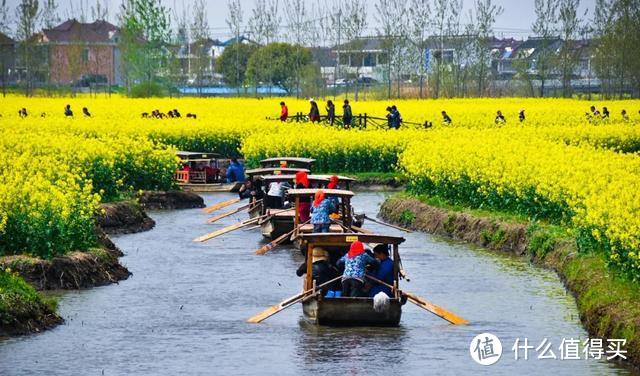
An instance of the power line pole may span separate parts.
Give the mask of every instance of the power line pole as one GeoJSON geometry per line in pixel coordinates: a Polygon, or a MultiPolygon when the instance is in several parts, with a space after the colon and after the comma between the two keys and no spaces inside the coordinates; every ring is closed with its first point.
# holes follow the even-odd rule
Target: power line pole
{"type": "Polygon", "coordinates": [[[342,9],[340,9],[337,14],[338,20],[338,35],[337,56],[336,65],[334,75],[334,100],[335,100],[337,96],[338,88],[337,82],[339,77],[340,55],[341,35],[341,23],[342,9]]]}

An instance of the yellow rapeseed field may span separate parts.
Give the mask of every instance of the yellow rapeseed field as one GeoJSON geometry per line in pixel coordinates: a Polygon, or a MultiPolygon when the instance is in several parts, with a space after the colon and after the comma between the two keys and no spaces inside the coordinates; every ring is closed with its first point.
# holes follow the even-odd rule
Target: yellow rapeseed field
{"type": "MultiPolygon", "coordinates": [[[[116,198],[122,193],[145,189],[170,189],[177,162],[174,150],[213,151],[230,156],[244,156],[250,166],[263,157],[282,155],[310,156],[318,159],[317,170],[341,172],[382,172],[400,170],[410,178],[412,191],[437,195],[472,206],[497,208],[575,226],[582,237],[607,252],[611,262],[640,277],[640,201],[637,191],[640,186],[640,101],[615,101],[596,104],[600,111],[606,105],[611,115],[607,120],[587,118],[590,102],[573,100],[530,99],[393,100],[352,103],[353,113],[384,118],[387,105],[397,105],[406,123],[400,131],[387,131],[384,121],[369,122],[367,129],[340,129],[326,125],[277,121],[280,99],[128,99],[119,97],[27,98],[12,96],[0,99],[0,253],[31,253],[47,257],[88,246],[92,241],[93,214],[99,202],[116,198]],[[157,109],[164,113],[178,108],[181,119],[151,119],[140,116],[157,109]],[[496,111],[501,109],[507,120],[503,125],[494,123],[496,111]],[[441,123],[443,109],[453,118],[450,126],[441,123]],[[69,103],[76,116],[65,119],[63,109],[69,103]],[[525,109],[526,121],[518,121],[518,112],[525,109]],[[92,118],[82,117],[83,106],[91,112],[92,118]],[[17,112],[24,107],[29,115],[24,119],[17,112]],[[434,124],[428,130],[422,126],[427,120],[434,124]],[[628,114],[628,120],[621,116],[623,108],[628,114]],[[189,112],[198,118],[185,118],[189,112]]],[[[291,114],[308,112],[309,104],[304,100],[286,99],[291,114]]],[[[341,115],[341,100],[336,100],[337,114],[341,115]]]]}

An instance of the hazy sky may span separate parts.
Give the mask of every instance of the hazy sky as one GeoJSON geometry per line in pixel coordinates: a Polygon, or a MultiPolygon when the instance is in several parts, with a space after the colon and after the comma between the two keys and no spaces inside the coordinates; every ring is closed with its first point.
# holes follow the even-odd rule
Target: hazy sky
{"type": "MultiPolygon", "coordinates": [[[[504,8],[504,12],[498,19],[495,26],[496,36],[511,36],[519,38],[526,38],[530,33],[531,24],[534,19],[534,0],[494,0],[494,2],[504,8]]],[[[222,38],[227,37],[229,33],[225,20],[227,16],[227,0],[204,0],[208,5],[209,24],[211,29],[211,36],[215,38],[222,38]]],[[[95,4],[96,0],[58,0],[60,12],[63,17],[69,15],[73,9],[76,15],[80,13],[80,9],[84,8],[86,14],[90,19],[90,8],[95,4]]],[[[184,2],[188,11],[193,0],[163,0],[164,4],[174,12],[182,12],[184,2]]],[[[369,7],[369,29],[368,34],[375,35],[374,6],[377,0],[366,0],[369,7]]],[[[109,18],[113,23],[121,0],[101,0],[101,4],[107,4],[110,12],[109,18]]],[[[581,0],[579,15],[583,14],[588,8],[590,18],[596,0],[581,0]]],[[[254,4],[254,0],[240,0],[245,14],[245,24],[250,14],[250,11],[254,4]]],[[[332,1],[314,0],[305,0],[310,9],[312,4],[332,3],[332,1]]],[[[473,6],[474,0],[464,0],[465,15],[473,6]]],[[[13,10],[21,0],[7,0],[8,5],[13,9],[9,12],[14,15],[13,10]]],[[[280,0],[281,8],[284,0],[280,0]]]]}

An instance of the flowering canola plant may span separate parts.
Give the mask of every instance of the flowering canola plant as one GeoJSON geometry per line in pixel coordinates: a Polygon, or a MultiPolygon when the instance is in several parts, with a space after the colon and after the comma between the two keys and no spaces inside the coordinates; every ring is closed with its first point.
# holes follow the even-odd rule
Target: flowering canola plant
{"type": "MultiPolygon", "coordinates": [[[[495,207],[577,226],[586,239],[604,246],[612,263],[631,270],[640,269],[638,246],[638,188],[640,137],[640,101],[607,101],[611,116],[608,120],[590,120],[584,115],[591,103],[574,100],[542,99],[488,99],[376,101],[352,102],[353,113],[384,118],[387,105],[396,104],[406,122],[399,131],[387,131],[385,121],[370,121],[366,129],[345,130],[325,125],[277,121],[280,99],[128,99],[119,97],[29,98],[10,96],[0,100],[0,254],[28,253],[49,257],[72,250],[87,248],[93,241],[93,218],[99,202],[117,198],[121,193],[147,189],[170,189],[177,163],[175,150],[218,152],[226,156],[243,156],[252,167],[262,158],[289,155],[317,158],[316,171],[368,172],[401,170],[410,177],[413,191],[434,194],[479,207],[495,207]],[[165,113],[177,108],[183,116],[178,119],[152,119],[141,116],[157,109],[165,113]],[[494,124],[495,111],[501,110],[507,118],[506,124],[494,124]],[[62,110],[69,103],[77,116],[65,119],[62,110]],[[444,109],[454,121],[449,125],[441,124],[441,113],[444,109]],[[87,106],[93,117],[83,118],[80,109],[87,106]],[[527,120],[520,124],[517,113],[524,108],[527,120]],[[25,107],[30,116],[19,118],[18,109],[25,107]],[[630,119],[622,119],[621,110],[626,108],[630,119]],[[433,123],[433,128],[423,128],[425,120],[433,123]],[[198,118],[185,118],[187,113],[195,114],[198,118]]],[[[308,101],[286,99],[291,114],[308,112],[308,101]]],[[[336,101],[338,117],[342,113],[340,101],[336,101]]]]}

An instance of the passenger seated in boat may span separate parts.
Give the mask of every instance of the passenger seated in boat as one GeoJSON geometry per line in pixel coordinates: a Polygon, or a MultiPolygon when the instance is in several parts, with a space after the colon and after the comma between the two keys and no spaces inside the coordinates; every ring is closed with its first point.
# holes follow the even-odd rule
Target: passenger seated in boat
{"type": "MultiPolygon", "coordinates": [[[[335,176],[331,176],[329,182],[327,186],[327,189],[335,190],[338,189],[339,181],[339,177],[334,175],[335,176]]],[[[333,196],[329,198],[333,202],[333,206],[332,213],[337,213],[340,205],[339,199],[337,196],[333,196]]]]}
{"type": "Polygon", "coordinates": [[[250,202],[253,203],[264,198],[264,193],[262,189],[262,182],[259,180],[254,183],[248,179],[240,188],[238,193],[240,199],[250,199],[250,202]]]}
{"type": "MultiPolygon", "coordinates": [[[[310,220],[311,201],[311,197],[302,196],[299,200],[299,212],[300,222],[304,223],[310,220]]],[[[295,189],[306,189],[310,188],[310,183],[308,179],[308,173],[301,171],[295,174],[295,189]]]]}
{"type": "Polygon", "coordinates": [[[287,188],[288,188],[288,184],[284,182],[273,182],[269,184],[267,195],[265,197],[265,207],[273,209],[279,209],[283,207],[283,203],[284,193],[287,188]]]}
{"type": "MultiPolygon", "coordinates": [[[[329,259],[329,253],[321,247],[314,247],[312,255],[312,275],[317,287],[337,277],[339,273],[335,267],[330,264],[329,259]]],[[[298,269],[296,273],[298,277],[302,277],[307,271],[306,260],[298,269]]],[[[330,285],[320,288],[324,297],[328,291],[337,289],[337,286],[330,285]]]]}
{"type": "Polygon", "coordinates": [[[311,207],[311,224],[313,224],[313,233],[329,233],[331,223],[330,214],[332,214],[334,202],[329,198],[325,198],[325,194],[323,190],[318,190],[315,194],[314,201],[311,207]]]}
{"type": "Polygon", "coordinates": [[[365,296],[363,292],[365,272],[367,266],[372,264],[375,268],[378,265],[378,261],[365,252],[364,243],[357,241],[351,244],[349,252],[336,262],[339,268],[344,265],[344,270],[342,280],[342,295],[345,297],[358,297],[365,296]]]}
{"type": "Polygon", "coordinates": [[[235,158],[233,158],[230,165],[227,170],[226,174],[226,178],[228,183],[243,182],[246,180],[244,172],[244,166],[235,158]]]}
{"type": "MultiPolygon", "coordinates": [[[[374,247],[373,251],[375,259],[380,263],[376,269],[369,273],[371,276],[392,286],[394,282],[394,264],[389,255],[389,247],[385,244],[381,244],[374,247]]],[[[380,292],[384,292],[387,296],[392,297],[392,292],[390,288],[381,284],[372,281],[372,285],[369,291],[369,297],[373,297],[380,292]]]]}
{"type": "Polygon", "coordinates": [[[208,165],[204,167],[204,169],[206,176],[206,182],[209,184],[213,183],[217,183],[219,181],[220,169],[216,167],[210,166],[212,165],[208,165]]]}

